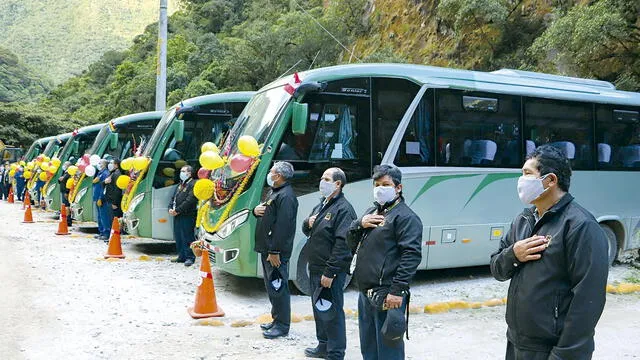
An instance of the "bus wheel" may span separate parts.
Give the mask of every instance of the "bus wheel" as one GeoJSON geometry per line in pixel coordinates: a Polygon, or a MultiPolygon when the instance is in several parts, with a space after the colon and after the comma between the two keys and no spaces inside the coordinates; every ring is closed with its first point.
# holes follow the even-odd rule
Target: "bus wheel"
{"type": "MultiPolygon", "coordinates": [[[[310,276],[308,257],[303,247],[303,251],[300,253],[297,265],[296,278],[293,282],[297,289],[304,294],[309,296],[313,296],[313,290],[311,289],[310,276]]],[[[344,289],[346,289],[350,283],[352,276],[348,274],[345,280],[344,289]]]]}
{"type": "Polygon", "coordinates": [[[609,265],[611,266],[616,258],[618,250],[617,243],[617,238],[615,233],[608,225],[600,224],[601,227],[605,233],[607,237],[608,241],[608,257],[609,265]]]}

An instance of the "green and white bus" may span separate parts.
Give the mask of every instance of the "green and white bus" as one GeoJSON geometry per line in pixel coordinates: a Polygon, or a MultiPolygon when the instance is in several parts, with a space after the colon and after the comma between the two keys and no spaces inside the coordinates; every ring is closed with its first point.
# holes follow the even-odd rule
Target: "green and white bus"
{"type": "Polygon", "coordinates": [[[31,161],[35,158],[40,154],[41,154],[45,147],[48,145],[49,141],[56,137],[52,136],[38,139],[34,141],[27,151],[20,160],[27,162],[31,161]]]}
{"type": "Polygon", "coordinates": [[[128,173],[131,178],[129,185],[125,190],[121,206],[124,213],[124,224],[128,233],[133,235],[163,240],[173,240],[173,220],[168,213],[169,202],[179,181],[180,168],[187,164],[193,166],[195,172],[200,166],[198,160],[201,145],[205,142],[212,142],[219,144],[253,95],[253,92],[234,92],[201,96],[185,100],[167,110],[143,151],[142,156],[150,160],[148,167],[140,171],[133,169],[128,173]]]}
{"type": "Polygon", "coordinates": [[[640,152],[640,94],[620,91],[607,82],[504,69],[488,73],[414,65],[388,64],[361,64],[330,67],[300,73],[301,84],[291,76],[277,80],[261,89],[247,106],[223,146],[224,155],[230,157],[237,153],[237,138],[251,134],[262,146],[261,160],[251,179],[235,176],[228,165],[212,173],[217,192],[233,189],[239,181],[245,181],[244,193],[232,196],[233,202],[212,204],[200,223],[200,238],[208,241],[214,250],[209,256],[218,268],[238,276],[261,277],[262,271],[253,248],[256,219],[251,213],[266,191],[265,178],[274,161],[288,161],[294,165],[295,173],[292,183],[299,198],[298,229],[290,266],[290,278],[304,293],[309,293],[307,255],[300,252],[306,240],[299,226],[319,201],[318,182],[325,169],[336,166],[345,170],[349,181],[344,191],[359,215],[372,204],[372,168],[378,164],[396,164],[403,172],[403,190],[406,201],[421,218],[424,226],[421,269],[431,269],[487,265],[511,221],[524,208],[517,197],[516,184],[526,155],[542,144],[550,143],[563,149],[571,160],[574,171],[571,189],[577,200],[594,214],[609,236],[609,258],[612,262],[620,252],[640,247],[640,152]]]}
{"type": "MultiPolygon", "coordinates": [[[[102,126],[92,145],[84,152],[89,155],[97,155],[101,158],[108,156],[120,159],[121,160],[139,154],[149,140],[151,135],[158,124],[164,113],[161,111],[154,111],[127,115],[109,121],[106,126],[102,126]]],[[[81,221],[94,221],[97,214],[94,214],[94,209],[92,199],[92,179],[81,174],[81,178],[73,191],[77,194],[73,199],[71,206],[74,219],[81,221]]]]}
{"type": "MultiPolygon", "coordinates": [[[[57,157],[65,145],[72,136],[72,133],[65,133],[51,137],[51,138],[40,155],[39,153],[36,157],[41,155],[49,158],[53,158],[57,157]]],[[[32,200],[36,201],[37,206],[40,206],[40,200],[41,190],[44,189],[45,182],[39,179],[40,174],[43,172],[39,167],[32,170],[32,175],[27,184],[27,188],[30,194],[32,200]]]]}

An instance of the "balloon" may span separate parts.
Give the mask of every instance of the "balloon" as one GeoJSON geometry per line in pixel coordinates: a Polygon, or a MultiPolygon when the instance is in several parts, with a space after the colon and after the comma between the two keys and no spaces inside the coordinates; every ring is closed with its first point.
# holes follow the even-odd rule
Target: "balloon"
{"type": "Polygon", "coordinates": [[[81,158],[82,161],[86,164],[90,164],[90,155],[88,154],[84,154],[81,158]]]}
{"type": "Polygon", "coordinates": [[[44,155],[40,155],[36,157],[36,161],[41,162],[42,162],[44,157],[42,156],[44,155]]]}
{"type": "Polygon", "coordinates": [[[130,181],[130,177],[126,175],[121,175],[117,178],[116,182],[116,186],[121,189],[124,190],[128,185],[130,181]]]}
{"type": "Polygon", "coordinates": [[[76,166],[69,166],[67,170],[67,171],[71,176],[75,176],[78,170],[78,167],[76,166]]]}
{"type": "Polygon", "coordinates": [[[17,169],[18,165],[14,163],[15,164],[12,164],[10,165],[10,169],[13,170],[17,169]]]}
{"type": "Polygon", "coordinates": [[[135,170],[140,171],[144,170],[147,167],[148,163],[148,159],[145,157],[138,157],[133,160],[133,166],[135,170]]]}
{"type": "Polygon", "coordinates": [[[10,177],[14,177],[16,172],[15,168],[14,170],[13,168],[11,171],[10,169],[9,175],[10,177]]]}
{"type": "Polygon", "coordinates": [[[250,168],[253,161],[250,157],[241,154],[237,154],[233,156],[232,156],[229,163],[230,168],[234,171],[238,173],[242,173],[246,171],[250,168]]]}
{"type": "Polygon", "coordinates": [[[28,162],[30,163],[26,164],[26,169],[30,170],[34,168],[35,164],[32,162],[28,162]]]}
{"type": "Polygon", "coordinates": [[[212,180],[206,179],[201,179],[196,182],[193,189],[194,195],[200,200],[206,200],[210,199],[213,195],[214,191],[214,184],[212,180]]]}
{"type": "Polygon", "coordinates": [[[254,137],[247,135],[243,135],[238,140],[238,148],[242,154],[247,156],[254,157],[258,156],[260,153],[259,145],[254,137]]]}
{"type": "Polygon", "coordinates": [[[19,165],[20,163],[20,166],[25,166],[26,165],[25,161],[20,161],[19,165]]]}
{"type": "Polygon", "coordinates": [[[212,151],[208,151],[201,154],[199,158],[200,163],[205,169],[210,170],[214,170],[224,166],[224,162],[220,156],[220,155],[212,151]]]}
{"type": "Polygon", "coordinates": [[[77,166],[77,168],[78,168],[80,172],[85,172],[86,168],[92,165],[84,164],[86,163],[82,163],[77,166]]]}
{"type": "Polygon", "coordinates": [[[52,174],[56,174],[59,168],[58,166],[50,166],[48,172],[52,174]]]}
{"type": "Polygon", "coordinates": [[[197,175],[199,179],[205,179],[209,178],[211,171],[204,168],[200,168],[198,171],[197,175]]]}
{"type": "Polygon", "coordinates": [[[130,157],[123,160],[120,165],[123,170],[128,171],[133,167],[133,158],[130,157]]]}
{"type": "Polygon", "coordinates": [[[43,155],[43,160],[41,161],[45,162],[49,162],[50,160],[50,158],[49,157],[45,155],[44,157],[43,155]]]}
{"type": "Polygon", "coordinates": [[[41,172],[38,177],[40,181],[47,181],[48,178],[47,173],[43,172],[41,172]]]}
{"type": "Polygon", "coordinates": [[[74,183],[74,179],[72,178],[68,178],[70,179],[67,179],[66,183],[66,187],[67,189],[71,189],[72,188],[74,183]]]}
{"type": "Polygon", "coordinates": [[[171,179],[169,179],[164,182],[164,186],[167,187],[175,184],[175,182],[171,179]]]}
{"type": "Polygon", "coordinates": [[[23,174],[23,177],[26,179],[30,179],[32,177],[32,173],[31,172],[27,170],[27,172],[26,170],[23,174]]]}
{"type": "Polygon", "coordinates": [[[174,164],[174,165],[176,169],[180,169],[184,166],[187,165],[187,162],[183,160],[176,160],[174,164]]]}
{"type": "Polygon", "coordinates": [[[163,168],[162,171],[163,175],[167,176],[168,177],[173,178],[175,175],[175,170],[174,168],[166,167],[167,168],[163,168]]]}
{"type": "Polygon", "coordinates": [[[49,168],[49,163],[45,162],[43,162],[40,166],[40,167],[43,171],[47,171],[49,168]]]}
{"type": "Polygon", "coordinates": [[[89,165],[88,167],[87,165],[84,171],[85,175],[90,176],[88,177],[93,177],[96,173],[96,168],[93,166],[89,165]]]}
{"type": "Polygon", "coordinates": [[[59,167],[61,164],[61,160],[57,158],[54,157],[51,161],[52,165],[56,167],[59,167]]]}
{"type": "Polygon", "coordinates": [[[205,142],[201,147],[201,152],[203,153],[207,151],[213,151],[217,153],[219,153],[219,149],[218,148],[214,143],[210,142],[205,142]]]}
{"type": "Polygon", "coordinates": [[[99,164],[100,160],[100,156],[99,156],[95,154],[93,155],[91,155],[89,159],[89,164],[93,166],[97,166],[99,164]]]}

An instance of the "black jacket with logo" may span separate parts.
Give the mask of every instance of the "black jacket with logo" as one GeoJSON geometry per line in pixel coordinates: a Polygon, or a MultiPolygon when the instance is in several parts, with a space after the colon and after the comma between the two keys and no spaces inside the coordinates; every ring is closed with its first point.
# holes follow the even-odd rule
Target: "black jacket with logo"
{"type": "Polygon", "coordinates": [[[352,255],[346,243],[346,234],[351,224],[357,217],[355,211],[343,194],[339,193],[336,197],[330,199],[328,203],[324,206],[324,200],[313,209],[310,216],[317,215],[313,226],[309,228],[309,218],[305,219],[302,226],[302,232],[309,237],[302,251],[307,254],[309,262],[309,270],[313,272],[321,272],[324,276],[332,278],[339,273],[346,273],[349,268],[352,255]]]}
{"type": "Polygon", "coordinates": [[[421,260],[421,248],[423,227],[420,219],[408,206],[402,198],[387,207],[373,207],[368,209],[365,214],[370,214],[374,213],[383,214],[385,218],[384,222],[376,228],[363,228],[361,225],[362,217],[353,221],[347,235],[347,242],[354,253],[360,241],[362,243],[357,253],[356,267],[353,275],[361,291],[379,287],[388,287],[391,294],[400,296],[409,289],[410,282],[421,260]]]}
{"type": "Polygon", "coordinates": [[[64,171],[62,176],[60,176],[58,180],[60,188],[61,193],[64,194],[69,194],[70,190],[71,189],[68,189],[66,185],[69,178],[71,178],[71,176],[68,172],[64,171]]]}
{"type": "Polygon", "coordinates": [[[566,194],[536,222],[534,216],[535,208],[527,208],[514,220],[508,233],[501,242],[499,250],[491,256],[491,272],[496,279],[502,281],[510,279],[506,316],[508,327],[507,338],[519,349],[552,353],[548,359],[589,359],[594,349],[594,329],[604,308],[608,270],[608,242],[605,234],[592,214],[575,202],[570,194],[566,194]],[[534,235],[551,236],[550,240],[540,259],[521,263],[516,258],[513,249],[514,243],[534,235]]]}
{"type": "Polygon", "coordinates": [[[116,186],[118,177],[121,175],[120,169],[117,169],[110,173],[111,182],[107,184],[105,182],[105,197],[106,201],[113,205],[120,207],[120,205],[122,198],[122,190],[116,186]]]}
{"type": "Polygon", "coordinates": [[[194,180],[190,178],[184,183],[181,182],[177,187],[171,201],[169,205],[169,209],[175,209],[179,216],[197,216],[197,207],[198,201],[193,192],[193,189],[195,182],[194,180]]]}
{"type": "Polygon", "coordinates": [[[291,255],[295,235],[298,201],[292,187],[288,182],[281,186],[270,190],[263,204],[266,208],[264,215],[257,218],[254,250],[259,253],[280,254],[284,259],[289,259],[291,255]]]}

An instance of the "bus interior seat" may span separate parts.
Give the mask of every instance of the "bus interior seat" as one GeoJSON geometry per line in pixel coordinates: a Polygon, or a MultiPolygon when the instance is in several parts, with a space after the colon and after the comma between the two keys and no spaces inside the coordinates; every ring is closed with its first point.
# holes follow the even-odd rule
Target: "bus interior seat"
{"type": "Polygon", "coordinates": [[[623,167],[640,167],[640,145],[631,145],[620,148],[620,155],[622,162],[623,167]]]}
{"type": "Polygon", "coordinates": [[[550,143],[548,144],[558,148],[563,151],[566,157],[570,160],[574,160],[575,158],[575,152],[576,154],[575,146],[572,142],[566,141],[558,141],[560,142],[556,142],[550,143]]]}
{"type": "Polygon", "coordinates": [[[490,140],[474,140],[469,147],[469,154],[471,158],[471,165],[483,165],[492,164],[494,160],[497,150],[497,145],[494,141],[490,140]]]}
{"type": "Polygon", "coordinates": [[[598,163],[601,165],[606,165],[610,164],[611,160],[611,156],[612,150],[610,145],[605,143],[598,143],[597,148],[598,159],[598,163]]]}

